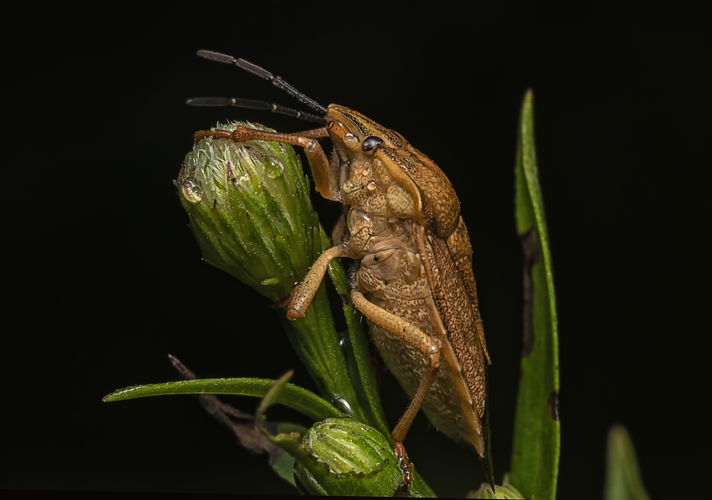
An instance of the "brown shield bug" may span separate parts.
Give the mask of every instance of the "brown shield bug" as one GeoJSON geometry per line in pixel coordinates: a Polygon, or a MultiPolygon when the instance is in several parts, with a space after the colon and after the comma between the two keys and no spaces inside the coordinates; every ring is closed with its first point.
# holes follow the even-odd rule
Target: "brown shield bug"
{"type": "Polygon", "coordinates": [[[330,261],[338,256],[356,260],[351,296],[355,305],[367,319],[372,337],[384,361],[412,401],[392,432],[396,454],[402,463],[406,481],[410,481],[409,464],[402,443],[417,412],[421,409],[433,425],[447,437],[473,446],[482,461],[490,485],[494,490],[487,421],[487,367],[490,361],[486,346],[472,268],[472,251],[466,226],[460,214],[459,200],[448,178],[436,164],[397,133],[346,107],[334,104],[324,107],[269,72],[244,60],[209,51],[199,51],[198,55],[214,61],[231,64],[268,80],[319,112],[320,116],[303,113],[275,104],[245,99],[217,98],[189,99],[188,104],[204,106],[234,106],[268,110],[323,124],[321,128],[294,134],[268,132],[239,127],[233,132],[221,130],[195,132],[195,138],[220,137],[236,141],[263,140],[282,142],[303,148],[310,164],[317,191],[325,198],[343,203],[349,208],[333,232],[333,246],[319,257],[292,296],[287,315],[291,319],[303,317],[326,272],[330,261]],[[329,160],[317,139],[328,137],[334,146],[329,160]]]}

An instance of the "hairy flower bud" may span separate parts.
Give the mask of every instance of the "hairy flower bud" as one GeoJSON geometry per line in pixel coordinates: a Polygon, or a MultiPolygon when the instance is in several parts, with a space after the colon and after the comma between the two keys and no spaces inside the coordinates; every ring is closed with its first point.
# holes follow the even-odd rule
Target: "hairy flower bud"
{"type": "MultiPolygon", "coordinates": [[[[302,170],[301,162],[291,146],[276,142],[252,141],[237,143],[229,139],[217,138],[201,138],[186,156],[175,184],[178,189],[180,200],[190,219],[190,227],[200,247],[205,261],[231,274],[274,302],[279,302],[289,295],[294,284],[303,278],[312,263],[318,222],[309,198],[309,184],[302,170]]],[[[217,124],[216,129],[232,131],[239,125],[260,130],[272,130],[252,123],[217,124]]]]}

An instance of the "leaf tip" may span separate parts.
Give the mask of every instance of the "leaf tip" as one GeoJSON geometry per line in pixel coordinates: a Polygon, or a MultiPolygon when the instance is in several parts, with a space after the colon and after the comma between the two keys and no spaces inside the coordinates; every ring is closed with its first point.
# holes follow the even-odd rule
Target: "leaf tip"
{"type": "Polygon", "coordinates": [[[525,93],[522,106],[522,111],[523,113],[525,109],[531,109],[533,106],[533,100],[534,98],[533,89],[529,88],[525,93]]]}

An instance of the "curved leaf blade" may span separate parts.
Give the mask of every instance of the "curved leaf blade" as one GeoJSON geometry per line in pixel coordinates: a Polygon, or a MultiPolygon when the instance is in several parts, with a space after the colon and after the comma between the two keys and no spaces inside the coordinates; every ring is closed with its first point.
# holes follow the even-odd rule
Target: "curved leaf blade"
{"type": "Polygon", "coordinates": [[[558,362],[558,328],[551,261],[543,203],[539,182],[534,139],[533,116],[533,92],[527,91],[523,102],[520,121],[516,165],[516,213],[518,234],[522,237],[525,256],[524,282],[525,286],[524,341],[514,437],[510,481],[526,498],[553,499],[556,493],[560,440],[560,429],[558,417],[558,395],[559,385],[558,362]]]}
{"type": "MultiPolygon", "coordinates": [[[[111,402],[153,396],[191,394],[216,394],[250,396],[264,398],[275,381],[270,379],[248,378],[227,378],[225,379],[203,379],[134,386],[116,391],[104,397],[103,402],[111,402]]],[[[341,417],[341,413],[329,403],[310,391],[292,384],[286,384],[279,396],[277,402],[300,412],[315,421],[322,420],[332,417],[341,417]]]]}

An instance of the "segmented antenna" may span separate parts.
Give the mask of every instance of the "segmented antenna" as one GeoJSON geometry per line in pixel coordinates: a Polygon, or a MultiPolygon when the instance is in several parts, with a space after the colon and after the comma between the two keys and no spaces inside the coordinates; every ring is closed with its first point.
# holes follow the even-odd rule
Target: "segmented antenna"
{"type": "Polygon", "coordinates": [[[323,117],[303,112],[286,107],[276,103],[270,103],[263,101],[241,98],[211,97],[204,97],[200,98],[191,98],[186,100],[186,104],[196,106],[210,106],[214,107],[229,106],[252,109],[265,110],[324,125],[326,121],[323,117]]]}
{"type": "Polygon", "coordinates": [[[233,64],[238,67],[262,78],[270,81],[277,87],[285,91],[310,107],[324,114],[327,114],[327,109],[323,106],[307,96],[285,81],[280,77],[274,75],[268,71],[243,59],[237,59],[231,56],[215,52],[204,50],[198,50],[196,55],[210,60],[227,64],[233,64]]]}

